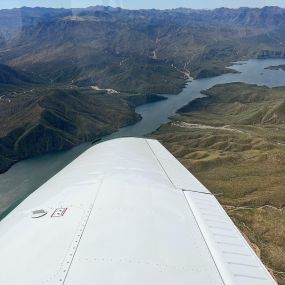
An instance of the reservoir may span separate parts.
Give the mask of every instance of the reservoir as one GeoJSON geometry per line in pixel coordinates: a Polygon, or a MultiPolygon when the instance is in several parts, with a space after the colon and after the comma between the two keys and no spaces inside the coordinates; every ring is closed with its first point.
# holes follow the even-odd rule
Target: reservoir
{"type": "MultiPolygon", "coordinates": [[[[163,124],[169,122],[169,117],[174,116],[177,110],[191,101],[195,99],[203,96],[200,92],[209,88],[217,84],[221,84],[233,82],[242,82],[251,84],[264,85],[271,87],[285,86],[285,72],[282,70],[276,70],[264,69],[267,67],[285,64],[285,59],[268,59],[264,60],[251,60],[234,64],[231,68],[236,70],[240,73],[232,73],[210,78],[198,79],[188,83],[181,93],[177,95],[165,95],[169,99],[140,106],[135,110],[142,116],[142,120],[134,125],[122,128],[117,132],[103,138],[103,140],[107,140],[120,137],[131,136],[142,137],[154,131],[163,124]]],[[[47,180],[54,175],[84,151],[92,145],[87,143],[76,147],[68,151],[53,153],[33,158],[17,163],[5,173],[0,175],[0,219],[32,192],[35,190],[47,180]]]]}

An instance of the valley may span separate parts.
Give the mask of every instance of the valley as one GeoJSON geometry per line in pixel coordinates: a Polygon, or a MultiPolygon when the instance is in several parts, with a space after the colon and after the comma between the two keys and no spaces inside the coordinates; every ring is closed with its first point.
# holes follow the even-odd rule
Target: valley
{"type": "Polygon", "coordinates": [[[93,141],[114,132],[123,127],[137,122],[142,119],[135,111],[135,107],[139,105],[162,100],[167,98],[155,94],[119,93],[111,93],[107,90],[88,87],[69,86],[62,84],[51,86],[35,79],[25,72],[21,72],[3,64],[0,68],[0,122],[1,126],[0,135],[0,172],[4,172],[12,165],[18,161],[48,152],[66,150],[87,141],[93,141]]]}
{"type": "Polygon", "coordinates": [[[164,99],[161,95],[176,95],[181,93],[190,79],[199,79],[238,72],[230,67],[233,61],[257,58],[284,58],[284,36],[285,22],[282,17],[285,13],[283,9],[268,7],[261,9],[218,9],[211,11],[198,11],[190,9],[156,10],[127,10],[116,8],[97,6],[84,9],[71,9],[26,8],[0,11],[1,20],[0,69],[0,122],[2,126],[0,134],[0,173],[6,170],[14,163],[23,159],[44,153],[68,149],[86,141],[92,141],[114,132],[120,128],[138,122],[141,118],[134,110],[137,105],[164,99]],[[30,147],[40,134],[42,140],[37,141],[37,147],[30,147]]]}
{"type": "Polygon", "coordinates": [[[98,6],[85,9],[65,9],[25,8],[0,11],[0,173],[0,220],[31,193],[94,143],[118,137],[131,136],[148,136],[159,140],[200,180],[214,193],[281,285],[285,283],[284,173],[285,169],[285,92],[284,85],[285,47],[285,10],[277,7],[203,10],[182,9],[164,10],[127,10],[116,8],[98,6]]]}

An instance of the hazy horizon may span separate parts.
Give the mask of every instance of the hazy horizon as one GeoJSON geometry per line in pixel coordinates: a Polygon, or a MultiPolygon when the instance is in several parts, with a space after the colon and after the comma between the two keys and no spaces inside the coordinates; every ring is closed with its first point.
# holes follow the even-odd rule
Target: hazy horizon
{"type": "Polygon", "coordinates": [[[261,8],[265,6],[277,6],[285,9],[285,1],[281,0],[251,0],[250,2],[246,0],[242,0],[238,1],[234,0],[205,0],[202,2],[198,0],[178,0],[166,2],[162,0],[152,1],[148,0],[137,2],[129,0],[98,0],[94,1],[90,0],[71,0],[73,1],[67,0],[52,1],[44,0],[11,0],[5,3],[0,3],[0,9],[7,9],[24,7],[38,7],[61,8],[86,8],[86,7],[99,5],[115,7],[120,7],[126,9],[169,9],[183,7],[183,8],[204,9],[213,9],[222,7],[233,8],[247,7],[252,8],[261,8]]]}

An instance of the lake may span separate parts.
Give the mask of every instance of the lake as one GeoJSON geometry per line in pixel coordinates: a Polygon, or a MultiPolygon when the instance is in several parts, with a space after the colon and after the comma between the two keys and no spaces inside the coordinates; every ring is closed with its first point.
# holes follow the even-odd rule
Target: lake
{"type": "MultiPolygon", "coordinates": [[[[262,85],[266,85],[270,87],[285,86],[285,72],[282,70],[270,70],[265,68],[272,65],[276,65],[285,64],[285,59],[268,59],[264,60],[251,60],[234,64],[231,68],[241,72],[239,73],[227,74],[216,77],[200,79],[189,82],[179,95],[165,95],[169,99],[140,106],[135,110],[142,115],[142,120],[134,125],[122,128],[117,132],[103,138],[105,140],[121,137],[131,136],[142,137],[154,131],[163,124],[169,122],[169,117],[174,116],[177,110],[191,101],[195,99],[203,96],[199,91],[205,90],[217,84],[236,82],[241,82],[262,85]]],[[[85,143],[68,151],[53,153],[33,158],[17,163],[5,173],[0,175],[0,219],[32,192],[88,148],[92,145],[85,143]]]]}

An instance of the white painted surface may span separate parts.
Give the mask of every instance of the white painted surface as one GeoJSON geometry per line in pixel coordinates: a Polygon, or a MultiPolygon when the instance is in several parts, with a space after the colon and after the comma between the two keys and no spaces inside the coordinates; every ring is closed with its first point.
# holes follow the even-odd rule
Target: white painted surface
{"type": "Polygon", "coordinates": [[[165,171],[172,183],[177,189],[190,190],[201,193],[206,193],[210,194],[209,190],[199,181],[185,168],[183,166],[172,154],[168,152],[166,148],[162,147],[158,141],[154,140],[147,140],[150,146],[157,159],[165,171]]]}
{"type": "Polygon", "coordinates": [[[128,138],[113,140],[94,146],[56,175],[31,195],[0,223],[0,284],[19,285],[64,284],[69,285],[92,284],[143,285],[147,284],[180,285],[188,284],[219,285],[275,284],[269,274],[229,219],[216,200],[201,183],[197,180],[156,141],[143,139],[128,138]],[[207,221],[211,215],[220,215],[219,220],[225,221],[240,249],[250,259],[223,254],[232,250],[227,243],[227,237],[218,235],[220,231],[207,221]],[[36,210],[44,210],[49,213],[41,218],[33,219],[30,214],[36,210]],[[247,263],[246,269],[236,263],[247,263]],[[192,190],[185,193],[180,189],[192,190]],[[203,206],[207,208],[204,213],[203,206]]]}
{"type": "Polygon", "coordinates": [[[223,278],[225,284],[259,285],[274,284],[274,280],[271,276],[237,228],[213,195],[203,195],[193,192],[184,192],[187,200],[207,244],[219,271],[223,278]]]}

